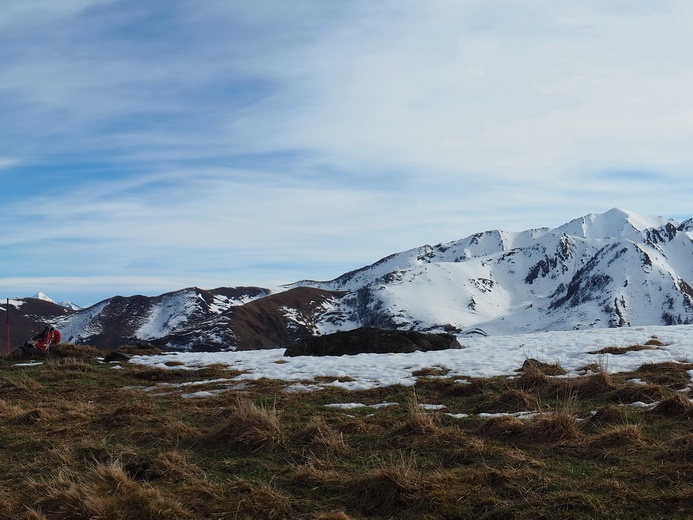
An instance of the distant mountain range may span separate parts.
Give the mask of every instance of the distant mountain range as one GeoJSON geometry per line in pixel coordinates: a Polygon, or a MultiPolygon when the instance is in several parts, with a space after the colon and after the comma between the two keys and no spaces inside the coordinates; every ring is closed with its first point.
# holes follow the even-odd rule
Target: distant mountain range
{"type": "MultiPolygon", "coordinates": [[[[693,323],[693,219],[680,222],[660,217],[649,217],[614,208],[606,213],[585,215],[554,229],[544,228],[515,232],[495,230],[482,232],[454,242],[423,246],[383,258],[375,263],[324,282],[305,280],[291,284],[278,291],[254,287],[219,288],[211,290],[189,288],[157,296],[113,297],[85,309],[52,302],[48,297],[17,299],[10,302],[15,339],[40,328],[46,322],[57,325],[66,341],[108,348],[145,341],[169,350],[257,349],[284,346],[297,338],[368,326],[434,332],[501,334],[551,330],[693,323]]],[[[4,320],[5,302],[0,302],[0,319],[4,320]]]]}

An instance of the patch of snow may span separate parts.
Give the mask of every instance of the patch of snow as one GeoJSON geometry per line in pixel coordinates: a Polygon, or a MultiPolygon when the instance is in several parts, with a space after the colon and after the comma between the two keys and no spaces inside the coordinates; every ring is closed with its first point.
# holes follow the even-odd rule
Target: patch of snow
{"type": "Polygon", "coordinates": [[[159,305],[153,306],[148,315],[144,318],[143,323],[137,330],[135,334],[137,337],[145,340],[157,338],[165,336],[183,326],[187,323],[189,314],[199,305],[196,293],[189,291],[182,291],[168,295],[159,305]]]}
{"type": "MultiPolygon", "coordinates": [[[[9,301],[9,305],[13,306],[16,310],[22,307],[26,302],[23,300],[10,298],[9,301]]],[[[4,309],[2,310],[7,310],[7,301],[8,300],[4,299],[0,302],[0,308],[4,309]]]]}
{"type": "Polygon", "coordinates": [[[630,379],[626,381],[629,383],[640,385],[646,385],[647,383],[647,382],[643,380],[638,378],[633,378],[635,379],[630,379]]]}
{"type": "Polygon", "coordinates": [[[424,410],[440,410],[446,408],[446,406],[441,404],[435,405],[437,404],[419,404],[419,408],[423,409],[424,410]]]}
{"type": "Polygon", "coordinates": [[[641,401],[632,402],[629,406],[636,408],[642,408],[646,409],[653,408],[655,407],[657,403],[646,403],[641,401]]]}
{"type": "Polygon", "coordinates": [[[542,414],[539,412],[531,412],[521,411],[523,412],[503,413],[485,413],[483,412],[478,414],[478,417],[487,419],[491,418],[504,417],[508,416],[515,417],[519,419],[531,419],[542,414]]]}
{"type": "Polygon", "coordinates": [[[397,406],[399,403],[387,402],[383,402],[371,405],[367,405],[362,403],[334,403],[323,405],[329,408],[346,409],[345,410],[361,408],[380,408],[392,406],[397,406]]]}
{"type": "Polygon", "coordinates": [[[228,389],[218,389],[216,390],[209,390],[190,393],[181,394],[181,398],[187,399],[194,398],[199,398],[212,397],[228,391],[228,389]]]}
{"type": "Polygon", "coordinates": [[[449,416],[456,419],[462,419],[470,417],[470,415],[465,413],[446,413],[445,415],[449,416]]]}
{"type": "Polygon", "coordinates": [[[582,375],[580,369],[590,364],[605,366],[612,373],[631,371],[646,363],[677,362],[693,358],[693,325],[679,325],[573,331],[559,331],[489,337],[476,336],[460,337],[460,341],[466,348],[460,349],[402,354],[362,354],[351,356],[314,356],[283,357],[284,349],[273,349],[253,351],[199,352],[172,353],[155,356],[134,356],[129,362],[167,369],[166,362],[176,361],[184,364],[175,368],[197,369],[213,364],[222,364],[244,373],[233,377],[234,381],[250,381],[264,378],[285,381],[287,385],[310,382],[321,387],[333,386],[350,390],[368,389],[396,385],[413,386],[418,378],[411,373],[426,367],[444,366],[450,369],[446,376],[452,378],[513,376],[528,357],[551,363],[557,362],[572,376],[582,375]],[[589,354],[605,347],[643,344],[654,335],[667,344],[658,349],[629,352],[628,355],[589,354]],[[350,380],[324,382],[314,381],[318,377],[335,377],[350,380]]]}

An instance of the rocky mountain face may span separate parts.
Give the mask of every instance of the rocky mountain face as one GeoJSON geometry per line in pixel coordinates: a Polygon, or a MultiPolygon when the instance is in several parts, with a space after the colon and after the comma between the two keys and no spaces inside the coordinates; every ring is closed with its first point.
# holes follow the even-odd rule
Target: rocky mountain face
{"type": "Polygon", "coordinates": [[[23,320],[53,323],[61,329],[66,340],[106,348],[143,341],[168,349],[252,349],[284,346],[297,339],[367,326],[424,332],[506,334],[532,331],[693,323],[693,218],[680,223],[670,219],[647,217],[615,208],[606,213],[585,215],[554,229],[544,228],[515,232],[492,230],[449,243],[421,247],[389,256],[375,263],[326,282],[300,281],[276,293],[256,287],[222,288],[209,291],[193,288],[153,297],[114,297],[86,309],[75,310],[57,306],[42,313],[26,313],[35,303],[26,298],[11,314],[24,316],[23,320]]]}

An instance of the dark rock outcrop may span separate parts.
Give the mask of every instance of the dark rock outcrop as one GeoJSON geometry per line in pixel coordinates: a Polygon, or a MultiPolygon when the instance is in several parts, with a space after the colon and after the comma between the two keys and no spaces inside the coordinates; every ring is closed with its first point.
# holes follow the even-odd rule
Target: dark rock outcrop
{"type": "Polygon", "coordinates": [[[426,333],[366,327],[348,331],[342,331],[327,335],[308,337],[291,343],[285,351],[285,356],[300,356],[304,355],[319,356],[328,356],[353,355],[363,353],[408,353],[418,351],[425,351],[463,348],[453,334],[437,333],[426,333]]]}

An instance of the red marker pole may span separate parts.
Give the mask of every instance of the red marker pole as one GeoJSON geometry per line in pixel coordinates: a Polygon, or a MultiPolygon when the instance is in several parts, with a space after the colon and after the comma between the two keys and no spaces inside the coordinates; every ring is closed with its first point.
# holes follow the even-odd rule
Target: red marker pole
{"type": "Polygon", "coordinates": [[[7,298],[6,311],[6,350],[7,354],[10,354],[10,330],[9,309],[9,298],[7,298]]]}

